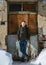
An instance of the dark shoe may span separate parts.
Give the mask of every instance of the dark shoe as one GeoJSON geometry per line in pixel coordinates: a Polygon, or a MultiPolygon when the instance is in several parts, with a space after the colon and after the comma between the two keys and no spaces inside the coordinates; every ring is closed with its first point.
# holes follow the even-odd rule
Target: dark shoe
{"type": "Polygon", "coordinates": [[[24,58],[20,58],[21,63],[22,62],[25,62],[25,59],[24,58]]]}
{"type": "Polygon", "coordinates": [[[29,61],[29,57],[27,57],[27,61],[29,61]]]}
{"type": "Polygon", "coordinates": [[[25,60],[26,62],[29,61],[29,57],[25,57],[25,60]]]}

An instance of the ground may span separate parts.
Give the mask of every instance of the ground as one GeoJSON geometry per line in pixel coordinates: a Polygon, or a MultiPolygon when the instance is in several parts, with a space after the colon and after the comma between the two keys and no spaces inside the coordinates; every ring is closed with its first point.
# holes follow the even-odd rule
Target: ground
{"type": "Polygon", "coordinates": [[[12,64],[15,65],[30,65],[30,61],[28,62],[16,62],[16,61],[12,64]]]}

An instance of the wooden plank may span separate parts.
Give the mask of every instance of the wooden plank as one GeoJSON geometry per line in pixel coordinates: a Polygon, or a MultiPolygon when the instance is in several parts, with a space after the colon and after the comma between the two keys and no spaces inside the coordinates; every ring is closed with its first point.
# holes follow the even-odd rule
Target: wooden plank
{"type": "Polygon", "coordinates": [[[9,28],[8,26],[9,34],[13,34],[17,33],[18,27],[17,16],[18,15],[9,15],[9,20],[8,24],[9,28]]]}
{"type": "Polygon", "coordinates": [[[28,27],[28,14],[19,14],[17,15],[18,23],[19,28],[20,26],[22,21],[25,21],[28,27]]]}
{"type": "Polygon", "coordinates": [[[32,35],[33,35],[37,34],[38,30],[37,21],[37,15],[35,14],[29,14],[29,27],[31,34],[32,35]]]}

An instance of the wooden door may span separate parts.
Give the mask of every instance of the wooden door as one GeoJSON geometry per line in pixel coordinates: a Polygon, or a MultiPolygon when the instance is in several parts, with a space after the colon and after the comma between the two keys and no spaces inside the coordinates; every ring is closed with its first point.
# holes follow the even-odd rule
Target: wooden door
{"type": "Polygon", "coordinates": [[[29,14],[29,27],[31,35],[34,35],[38,33],[38,29],[37,20],[37,14],[29,14]]]}
{"type": "Polygon", "coordinates": [[[18,26],[20,27],[22,21],[25,21],[27,26],[28,26],[28,14],[17,14],[18,26]]]}
{"type": "Polygon", "coordinates": [[[32,36],[33,35],[37,34],[37,29],[38,31],[37,26],[38,28],[37,23],[37,14],[11,14],[13,15],[9,15],[9,17],[8,28],[9,34],[17,34],[17,32],[20,26],[22,21],[25,21],[30,30],[32,36]]]}
{"type": "Polygon", "coordinates": [[[9,18],[8,25],[8,34],[17,34],[17,32],[20,26],[22,21],[25,21],[28,27],[28,15],[26,14],[9,14],[9,18]]]}
{"type": "Polygon", "coordinates": [[[8,34],[16,34],[18,29],[18,24],[17,17],[16,13],[15,15],[13,14],[9,14],[8,26],[8,34]]]}

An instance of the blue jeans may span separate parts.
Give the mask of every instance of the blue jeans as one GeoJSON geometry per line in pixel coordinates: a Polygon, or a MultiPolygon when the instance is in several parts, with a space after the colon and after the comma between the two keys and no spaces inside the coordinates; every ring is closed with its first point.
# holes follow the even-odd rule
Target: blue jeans
{"type": "Polygon", "coordinates": [[[27,57],[29,56],[26,54],[26,52],[27,42],[28,41],[24,40],[19,42],[20,46],[20,50],[22,53],[22,58],[27,57]]]}

